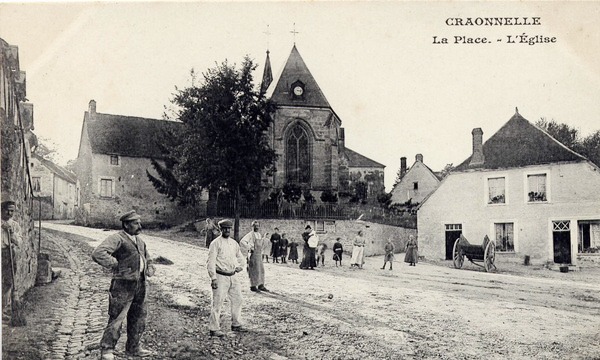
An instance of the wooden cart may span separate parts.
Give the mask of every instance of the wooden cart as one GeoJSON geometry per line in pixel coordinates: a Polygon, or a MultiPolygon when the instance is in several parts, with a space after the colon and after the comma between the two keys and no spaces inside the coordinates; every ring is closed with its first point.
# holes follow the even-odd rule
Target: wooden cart
{"type": "Polygon", "coordinates": [[[495,243],[489,239],[487,235],[484,238],[482,245],[471,245],[465,237],[462,234],[455,242],[453,248],[453,260],[455,268],[460,269],[464,262],[465,257],[473,264],[484,268],[488,272],[497,268],[494,264],[495,258],[495,243]],[[477,262],[483,262],[482,266],[477,262]]]}

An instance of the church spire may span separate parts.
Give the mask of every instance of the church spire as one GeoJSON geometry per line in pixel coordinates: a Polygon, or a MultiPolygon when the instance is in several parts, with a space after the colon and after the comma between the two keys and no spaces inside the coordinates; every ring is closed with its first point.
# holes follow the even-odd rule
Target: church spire
{"type": "Polygon", "coordinates": [[[269,56],[270,52],[268,49],[266,52],[266,58],[265,63],[262,80],[260,91],[264,94],[266,92],[270,85],[273,80],[272,70],[269,56]]]}

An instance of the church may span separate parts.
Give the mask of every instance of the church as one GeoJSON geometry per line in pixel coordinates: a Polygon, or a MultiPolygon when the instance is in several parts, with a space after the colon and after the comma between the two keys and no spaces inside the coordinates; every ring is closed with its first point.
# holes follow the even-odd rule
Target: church
{"type": "Polygon", "coordinates": [[[313,191],[317,200],[320,192],[327,191],[353,193],[357,182],[363,182],[366,186],[366,197],[374,200],[384,189],[384,165],[366,157],[346,147],[344,128],[341,127],[342,121],[330,104],[294,44],[290,54],[278,78],[273,80],[269,50],[266,57],[261,90],[277,105],[269,135],[272,147],[279,156],[274,175],[268,180],[271,188],[281,188],[289,182],[313,191]]]}

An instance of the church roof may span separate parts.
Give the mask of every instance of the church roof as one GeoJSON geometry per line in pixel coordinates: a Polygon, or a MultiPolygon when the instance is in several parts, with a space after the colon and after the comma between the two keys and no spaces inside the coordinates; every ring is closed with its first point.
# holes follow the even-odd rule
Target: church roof
{"type": "Polygon", "coordinates": [[[305,63],[298,51],[295,45],[294,45],[286,63],[278,79],[274,88],[272,87],[271,99],[278,105],[302,106],[331,108],[329,103],[305,63]],[[292,97],[291,90],[291,86],[298,81],[304,83],[304,93],[302,99],[296,99],[292,97]]]}
{"type": "Polygon", "coordinates": [[[87,124],[87,130],[89,139],[93,153],[134,157],[140,157],[160,159],[164,156],[158,144],[158,138],[162,135],[164,130],[177,129],[182,124],[178,122],[161,120],[156,119],[98,113],[94,113],[90,117],[90,113],[86,111],[84,120],[87,124]]]}
{"type": "Polygon", "coordinates": [[[346,147],[344,150],[344,154],[348,161],[348,167],[379,167],[383,168],[386,166],[362,155],[346,147]]]}
{"type": "Polygon", "coordinates": [[[77,182],[77,178],[75,174],[64,168],[48,160],[37,154],[33,153],[31,156],[37,159],[47,168],[56,175],[63,179],[67,181],[75,184],[77,182]]]}
{"type": "MultiPolygon", "coordinates": [[[[571,150],[544,131],[531,123],[516,112],[514,116],[483,144],[484,163],[474,168],[491,169],[521,167],[525,166],[547,164],[559,162],[580,161],[586,161],[584,157],[571,150]]],[[[468,170],[471,156],[455,168],[456,171],[468,170]]]]}

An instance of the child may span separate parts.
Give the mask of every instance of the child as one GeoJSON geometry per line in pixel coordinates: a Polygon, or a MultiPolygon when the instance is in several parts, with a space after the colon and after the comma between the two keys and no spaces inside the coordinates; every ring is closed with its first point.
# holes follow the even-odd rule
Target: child
{"type": "Polygon", "coordinates": [[[291,260],[292,262],[293,263],[298,264],[298,253],[297,246],[298,248],[298,243],[293,240],[291,240],[291,241],[289,244],[289,253],[288,260],[291,260]]]}
{"type": "Polygon", "coordinates": [[[268,264],[269,260],[269,257],[272,251],[272,246],[271,241],[267,240],[270,239],[268,237],[269,233],[265,233],[265,236],[264,234],[263,239],[267,239],[263,242],[262,255],[262,259],[264,263],[265,259],[268,264]]]}
{"type": "Polygon", "coordinates": [[[282,263],[288,263],[286,262],[288,243],[289,243],[286,237],[286,234],[282,234],[281,237],[279,251],[280,249],[280,254],[282,263]]]}
{"type": "Polygon", "coordinates": [[[336,264],[336,268],[338,265],[338,260],[339,262],[339,266],[342,266],[343,247],[340,241],[341,239],[339,236],[333,246],[333,250],[334,254],[333,255],[333,259],[336,264]]]}
{"type": "Polygon", "coordinates": [[[386,263],[389,262],[390,264],[390,269],[388,270],[392,270],[392,267],[394,259],[394,250],[395,248],[392,242],[392,238],[389,238],[385,246],[384,251],[385,249],[384,263],[382,268],[380,269],[385,269],[386,263]]]}
{"type": "Polygon", "coordinates": [[[327,248],[327,245],[324,243],[319,243],[317,247],[317,256],[316,260],[318,266],[319,261],[320,261],[322,266],[324,266],[324,257],[325,259],[324,253],[327,248]]]}

